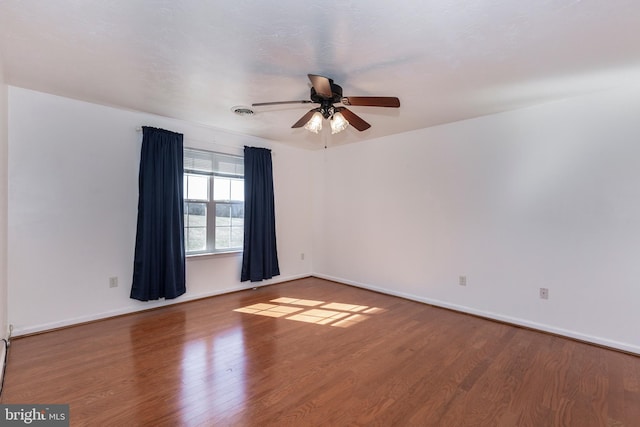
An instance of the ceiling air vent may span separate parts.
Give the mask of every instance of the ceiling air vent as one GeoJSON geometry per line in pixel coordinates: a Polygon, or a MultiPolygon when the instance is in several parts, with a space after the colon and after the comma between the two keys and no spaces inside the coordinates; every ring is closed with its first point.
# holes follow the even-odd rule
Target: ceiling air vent
{"type": "Polygon", "coordinates": [[[231,111],[236,114],[242,116],[251,116],[255,113],[254,112],[250,107],[244,106],[235,106],[231,108],[231,111]]]}

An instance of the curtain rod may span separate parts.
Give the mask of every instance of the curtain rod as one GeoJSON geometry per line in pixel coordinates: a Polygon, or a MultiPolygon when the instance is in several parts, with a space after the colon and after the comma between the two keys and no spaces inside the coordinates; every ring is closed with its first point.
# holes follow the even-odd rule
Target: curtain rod
{"type": "MultiPolygon", "coordinates": [[[[238,151],[241,156],[243,152],[243,148],[241,147],[234,146],[225,144],[221,144],[216,142],[197,140],[190,138],[184,138],[185,141],[198,143],[212,145],[220,147],[224,147],[228,149],[232,149],[238,151]]],[[[141,133],[142,131],[142,127],[137,127],[135,128],[136,132],[141,133]]],[[[186,147],[189,148],[193,148],[191,147],[186,147]]]]}

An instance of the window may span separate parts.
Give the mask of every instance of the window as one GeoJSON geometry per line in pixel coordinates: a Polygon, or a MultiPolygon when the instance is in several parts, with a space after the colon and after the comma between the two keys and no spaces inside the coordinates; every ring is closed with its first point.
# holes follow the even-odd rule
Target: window
{"type": "Polygon", "coordinates": [[[185,148],[184,153],[184,210],[185,246],[187,255],[235,251],[242,250],[244,231],[244,163],[242,157],[185,148]]]}

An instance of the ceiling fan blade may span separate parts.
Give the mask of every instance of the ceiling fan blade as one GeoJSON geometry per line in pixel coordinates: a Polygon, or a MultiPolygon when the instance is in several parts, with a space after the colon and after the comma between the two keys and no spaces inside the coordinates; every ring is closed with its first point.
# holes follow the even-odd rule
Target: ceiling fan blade
{"type": "Polygon", "coordinates": [[[292,126],[292,128],[299,128],[304,126],[311,118],[316,111],[318,111],[317,109],[313,109],[309,111],[292,126]]]}
{"type": "Polygon", "coordinates": [[[340,112],[349,123],[349,124],[355,128],[359,131],[364,131],[372,126],[357,115],[348,109],[344,107],[340,107],[335,109],[340,112]]]}
{"type": "Polygon", "coordinates": [[[356,106],[368,106],[387,107],[391,107],[396,108],[400,107],[400,100],[396,97],[366,97],[362,96],[358,97],[343,97],[341,102],[345,105],[356,106]]]}
{"type": "Polygon", "coordinates": [[[333,99],[333,94],[330,81],[327,77],[316,75],[308,74],[308,78],[309,78],[317,94],[326,99],[333,99]]]}
{"type": "Polygon", "coordinates": [[[295,101],[283,101],[269,102],[255,103],[251,104],[253,107],[262,106],[276,105],[289,104],[305,104],[312,103],[312,101],[308,100],[297,100],[295,101]]]}

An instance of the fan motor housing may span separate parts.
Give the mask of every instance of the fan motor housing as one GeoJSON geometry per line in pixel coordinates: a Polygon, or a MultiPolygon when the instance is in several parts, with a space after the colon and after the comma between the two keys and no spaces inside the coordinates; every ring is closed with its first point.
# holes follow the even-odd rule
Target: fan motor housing
{"type": "Polygon", "coordinates": [[[327,99],[317,94],[315,88],[311,87],[310,92],[310,98],[313,102],[321,104],[329,103],[329,104],[341,102],[342,98],[342,87],[338,85],[333,83],[333,80],[329,79],[330,85],[332,91],[333,99],[327,99]]]}

